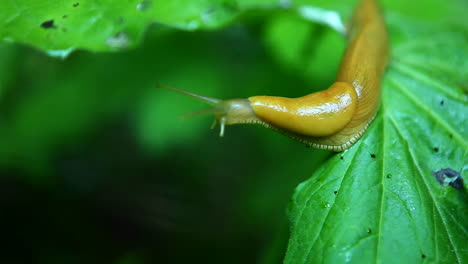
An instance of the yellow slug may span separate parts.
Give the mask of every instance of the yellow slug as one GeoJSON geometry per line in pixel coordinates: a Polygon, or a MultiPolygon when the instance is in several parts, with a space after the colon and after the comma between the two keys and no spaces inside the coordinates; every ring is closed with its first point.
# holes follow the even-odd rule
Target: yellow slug
{"type": "Polygon", "coordinates": [[[290,98],[270,96],[254,96],[247,99],[240,99],[222,100],[203,96],[177,89],[158,85],[158,87],[167,89],[187,95],[209,104],[214,107],[202,113],[214,113],[216,121],[220,123],[221,129],[220,136],[224,135],[224,126],[234,124],[259,124],[285,134],[311,147],[336,151],[342,151],[352,146],[363,134],[375,116],[379,106],[380,90],[380,82],[386,66],[389,52],[387,34],[383,19],[375,0],[362,0],[355,12],[346,32],[349,41],[335,81],[328,89],[297,98],[290,98]]]}

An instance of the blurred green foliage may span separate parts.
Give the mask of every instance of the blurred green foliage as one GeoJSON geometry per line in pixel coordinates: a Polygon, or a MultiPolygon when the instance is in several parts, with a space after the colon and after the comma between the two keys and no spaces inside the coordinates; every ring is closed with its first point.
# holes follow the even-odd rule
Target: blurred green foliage
{"type": "Polygon", "coordinates": [[[280,261],[286,246],[287,228],[285,209],[293,190],[330,153],[309,149],[280,135],[255,127],[229,127],[224,138],[218,138],[218,131],[210,130],[211,117],[181,120],[179,116],[205,107],[199,103],[153,87],[158,82],[222,98],[243,97],[260,93],[284,94],[284,87],[292,87],[285,92],[292,96],[307,92],[307,81],[293,72],[284,71],[270,56],[262,39],[264,22],[252,17],[249,27],[235,26],[214,32],[180,32],[159,25],[150,28],[142,45],[138,48],[118,53],[93,53],[85,51],[74,52],[65,60],[52,58],[40,51],[16,44],[2,44],[2,49],[0,158],[2,183],[7,194],[2,194],[7,216],[1,221],[12,230],[6,235],[13,241],[2,256],[2,262],[17,263],[27,262],[50,263],[101,263],[106,262],[127,263],[183,263],[187,262],[220,263],[258,262],[267,254],[273,254],[276,261],[280,261]],[[275,239],[280,242],[277,250],[268,253],[270,244],[275,239]],[[291,153],[281,157],[282,162],[278,163],[278,153],[291,153]],[[17,256],[28,248],[31,254],[17,256]],[[285,230],[276,238],[277,230],[285,230]]]}
{"type": "MultiPolygon", "coordinates": [[[[326,87],[333,79],[346,43],[340,35],[324,26],[305,21],[296,14],[294,7],[307,4],[338,10],[346,20],[357,1],[193,1],[188,5],[182,1],[122,1],[123,5],[85,1],[40,1],[22,2],[7,0],[0,16],[0,85],[0,198],[4,239],[9,242],[0,256],[0,263],[280,263],[284,257],[289,233],[285,210],[296,186],[324,164],[333,153],[309,149],[276,133],[256,127],[228,127],[224,138],[218,138],[218,131],[209,130],[211,117],[181,120],[179,116],[205,107],[199,103],[153,87],[157,82],[219,98],[247,97],[258,94],[298,96],[326,87]],[[54,29],[41,27],[42,23],[54,18],[54,29]],[[63,60],[46,55],[66,55],[75,48],[79,49],[63,60]]],[[[429,35],[426,22],[444,21],[437,30],[455,31],[466,26],[466,21],[456,20],[462,1],[427,1],[422,10],[420,3],[401,1],[382,1],[390,22],[392,44],[397,45],[418,34],[429,35]],[[399,24],[400,17],[417,25],[413,27],[399,24]]],[[[454,81],[466,78],[465,72],[448,72],[454,81]]],[[[438,66],[440,55],[431,60],[438,66]]],[[[416,60],[431,61],[425,56],[416,60]]]]}

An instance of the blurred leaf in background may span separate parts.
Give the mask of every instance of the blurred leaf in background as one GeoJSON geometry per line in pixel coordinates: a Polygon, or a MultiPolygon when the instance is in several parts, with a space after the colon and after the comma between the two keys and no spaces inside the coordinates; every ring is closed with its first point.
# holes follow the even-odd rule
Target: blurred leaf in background
{"type": "MultiPolygon", "coordinates": [[[[305,81],[285,72],[270,59],[262,44],[263,18],[268,18],[268,12],[247,14],[246,24],[237,24],[216,32],[182,32],[160,24],[149,27],[144,41],[136,49],[132,43],[118,53],[93,53],[83,50],[69,54],[55,51],[79,47],[98,51],[98,46],[115,51],[103,42],[108,31],[95,25],[88,28],[96,33],[77,34],[74,39],[60,38],[60,34],[72,34],[74,27],[69,24],[65,33],[59,20],[54,21],[54,28],[40,28],[41,22],[55,17],[47,13],[53,9],[40,2],[43,15],[37,14],[39,23],[31,23],[28,30],[39,36],[37,40],[23,35],[10,24],[1,28],[6,43],[2,45],[0,152],[3,223],[7,230],[4,237],[10,242],[3,252],[0,262],[19,263],[184,263],[188,262],[219,263],[257,262],[262,259],[272,240],[280,241],[276,261],[281,261],[286,241],[283,237],[275,238],[276,230],[287,230],[285,209],[293,188],[329,154],[318,150],[313,162],[301,152],[306,148],[283,138],[280,144],[272,144],[281,135],[270,135],[254,128],[233,127],[226,138],[220,139],[215,131],[209,130],[210,118],[182,120],[178,117],[203,106],[196,102],[153,88],[158,82],[224,98],[246,96],[261,92],[265,86],[280,93],[283,86],[306,87],[305,81]],[[17,41],[33,44],[52,55],[68,55],[67,60],[58,60],[25,46],[10,43],[13,37],[3,32],[11,31],[18,35],[17,41]],[[278,148],[294,154],[279,167],[266,166],[275,162],[278,148]],[[286,183],[277,171],[290,174],[286,183]],[[290,169],[296,160],[305,165],[290,169]],[[70,46],[56,46],[62,42],[70,42],[70,46]],[[266,223],[262,219],[274,220],[266,223]]],[[[78,6],[71,6],[69,10],[85,10],[87,3],[80,1],[78,6]]],[[[21,15],[14,21],[31,20],[32,15],[21,15]]],[[[88,16],[80,15],[82,21],[92,21],[88,16]]],[[[71,12],[63,21],[73,21],[71,12]]],[[[12,13],[0,11],[1,17],[12,13]]],[[[101,11],[95,8],[87,13],[101,11]]]]}
{"type": "Polygon", "coordinates": [[[462,18],[465,2],[433,0],[421,4],[404,1],[382,1],[392,40],[392,59],[383,88],[382,108],[378,117],[364,139],[344,155],[309,149],[280,135],[255,127],[228,127],[225,138],[219,139],[216,131],[209,130],[210,118],[182,120],[178,117],[205,106],[154,87],[154,83],[162,83],[219,98],[247,97],[258,94],[300,96],[326,87],[332,82],[346,43],[340,34],[321,24],[312,23],[300,11],[302,6],[310,6],[335,11],[347,22],[357,1],[272,1],[268,0],[184,1],[122,1],[118,3],[87,1],[22,1],[4,0],[0,5],[0,116],[0,195],[4,239],[9,242],[0,258],[1,263],[281,263],[285,255],[289,233],[285,210],[295,187],[315,173],[296,190],[290,209],[291,235],[285,261],[289,263],[342,262],[442,261],[463,262],[468,254],[461,245],[467,234],[466,195],[438,185],[430,171],[447,165],[459,170],[466,165],[466,93],[467,21],[462,18]],[[395,240],[408,243],[393,247],[395,240]],[[368,217],[368,221],[362,221],[354,215],[368,217]],[[394,250],[402,247],[406,248],[395,255],[394,250]],[[446,135],[447,129],[452,131],[452,138],[446,135]]]}
{"type": "Polygon", "coordinates": [[[119,1],[92,1],[88,0],[66,1],[50,1],[46,2],[39,0],[25,1],[3,0],[0,16],[0,35],[3,40],[31,44],[45,50],[51,55],[66,56],[75,49],[85,49],[95,51],[106,51],[124,49],[130,47],[135,47],[139,44],[148,25],[152,23],[164,24],[179,29],[192,31],[202,29],[216,29],[232,21],[243,10],[258,7],[277,7],[279,2],[270,0],[223,0],[219,1],[201,0],[189,1],[175,0],[169,1],[161,0],[119,1]]]}

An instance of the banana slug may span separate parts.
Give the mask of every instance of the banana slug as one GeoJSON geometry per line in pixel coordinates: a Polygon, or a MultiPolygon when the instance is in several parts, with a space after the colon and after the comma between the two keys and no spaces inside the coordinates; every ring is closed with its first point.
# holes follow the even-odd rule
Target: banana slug
{"type": "Polygon", "coordinates": [[[335,82],[328,89],[296,98],[289,98],[273,96],[253,96],[246,99],[238,99],[222,100],[192,93],[174,88],[157,85],[157,87],[174,91],[195,98],[212,106],[212,108],[198,113],[209,113],[214,114],[216,122],[220,124],[220,136],[224,135],[224,125],[241,124],[259,124],[282,133],[311,147],[336,151],[344,151],[353,145],[364,133],[374,118],[379,107],[380,89],[380,84],[387,62],[389,50],[387,33],[383,19],[375,0],[362,0],[354,13],[346,32],[348,44],[339,68],[335,82]]]}

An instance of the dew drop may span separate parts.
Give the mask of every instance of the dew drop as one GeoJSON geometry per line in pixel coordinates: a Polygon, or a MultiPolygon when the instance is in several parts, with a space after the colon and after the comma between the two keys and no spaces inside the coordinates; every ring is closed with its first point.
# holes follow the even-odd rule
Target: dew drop
{"type": "Polygon", "coordinates": [[[290,0],[279,0],[279,6],[283,8],[287,8],[291,7],[292,3],[290,0]]]}
{"type": "Polygon", "coordinates": [[[106,44],[111,47],[114,48],[121,48],[119,49],[127,48],[129,44],[130,40],[127,34],[123,32],[120,32],[116,34],[107,38],[106,40],[106,44]]]}
{"type": "Polygon", "coordinates": [[[231,3],[228,3],[231,1],[224,1],[224,3],[210,6],[202,10],[200,14],[200,22],[204,25],[208,27],[212,27],[219,24],[222,21],[226,21],[231,17],[238,12],[238,10],[237,6],[231,3]]]}
{"type": "Polygon", "coordinates": [[[351,262],[353,256],[352,252],[347,252],[345,255],[345,262],[351,262]]]}
{"type": "Polygon", "coordinates": [[[196,30],[200,25],[200,23],[196,20],[191,20],[193,21],[189,21],[186,25],[187,30],[196,30]]]}
{"type": "Polygon", "coordinates": [[[64,59],[75,49],[72,48],[68,48],[70,49],[54,50],[46,50],[46,52],[49,56],[64,59]]]}
{"type": "Polygon", "coordinates": [[[323,206],[326,208],[330,208],[332,206],[328,203],[327,203],[323,206]]]}
{"type": "Polygon", "coordinates": [[[208,8],[203,11],[200,16],[202,20],[203,21],[207,24],[211,23],[213,21],[216,10],[215,8],[208,8]]]}
{"type": "MultiPolygon", "coordinates": [[[[327,25],[339,32],[344,33],[345,31],[345,26],[338,12],[326,10],[324,9],[306,5],[302,5],[298,10],[300,15],[307,20],[315,22],[322,24],[327,25]]],[[[359,97],[361,96],[362,86],[359,82],[355,81],[351,84],[355,87],[359,97]]]]}
{"type": "Polygon", "coordinates": [[[151,8],[152,6],[152,2],[148,0],[145,0],[140,2],[136,5],[136,9],[140,11],[145,11],[151,8]]]}

